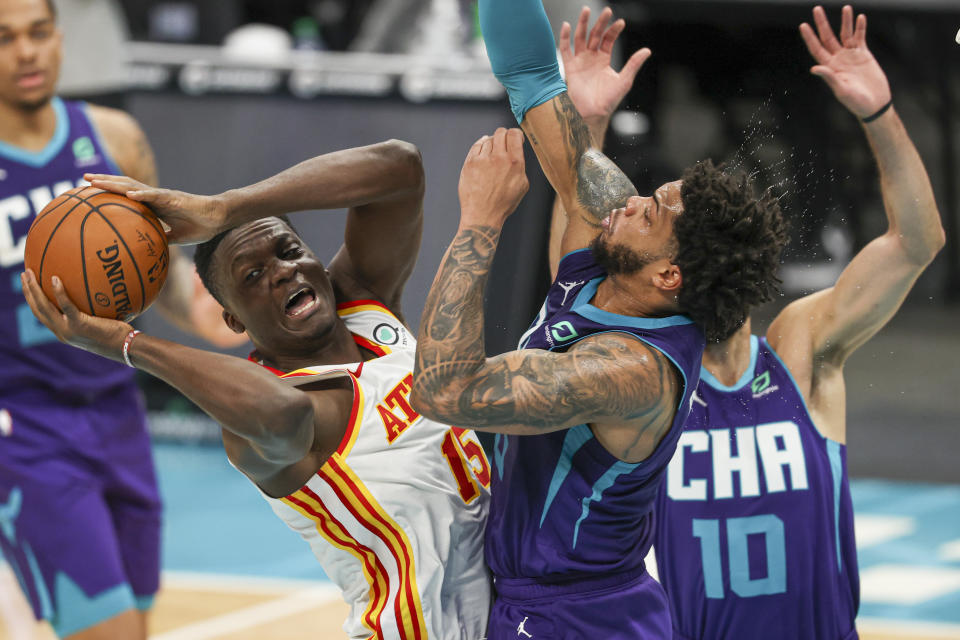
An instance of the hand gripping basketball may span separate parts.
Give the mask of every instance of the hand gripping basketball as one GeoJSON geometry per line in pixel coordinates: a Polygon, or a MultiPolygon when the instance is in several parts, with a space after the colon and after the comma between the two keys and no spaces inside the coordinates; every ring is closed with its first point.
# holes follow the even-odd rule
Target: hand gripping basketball
{"type": "Polygon", "coordinates": [[[28,269],[21,276],[24,295],[31,309],[36,316],[60,341],[116,361],[122,361],[123,342],[132,327],[127,323],[112,319],[95,317],[81,312],[69,298],[59,277],[55,275],[51,278],[55,304],[49,300],[39,285],[32,270],[28,269]]]}
{"type": "Polygon", "coordinates": [[[163,229],[158,219],[146,206],[122,196],[92,187],[79,187],[65,192],[50,202],[34,219],[25,240],[24,266],[33,271],[45,292],[52,299],[51,276],[58,275],[70,297],[81,311],[93,315],[127,321],[146,310],[156,299],[166,279],[169,262],[169,252],[163,229]]]}
{"type": "Polygon", "coordinates": [[[151,187],[128,177],[99,174],[86,174],[85,178],[95,187],[116,193],[147,205],[167,227],[167,241],[172,244],[196,244],[210,239],[222,230],[227,216],[223,203],[216,197],[191,194],[187,192],[151,187]]]}

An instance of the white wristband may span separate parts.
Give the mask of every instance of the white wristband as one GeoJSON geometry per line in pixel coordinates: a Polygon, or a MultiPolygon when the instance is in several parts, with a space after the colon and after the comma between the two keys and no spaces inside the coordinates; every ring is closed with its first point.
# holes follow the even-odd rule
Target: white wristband
{"type": "Polygon", "coordinates": [[[135,336],[141,333],[139,330],[133,329],[126,336],[123,344],[122,353],[124,361],[128,367],[134,368],[129,356],[129,348],[135,336]]]}

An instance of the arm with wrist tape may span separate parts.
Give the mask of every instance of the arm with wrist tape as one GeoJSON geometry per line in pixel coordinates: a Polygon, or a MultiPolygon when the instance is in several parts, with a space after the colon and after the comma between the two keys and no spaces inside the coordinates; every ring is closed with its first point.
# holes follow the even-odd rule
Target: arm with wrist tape
{"type": "Polygon", "coordinates": [[[494,74],[507,91],[513,113],[518,123],[522,123],[525,115],[528,110],[551,99],[566,90],[566,86],[560,74],[553,34],[540,0],[481,0],[479,4],[480,25],[494,74]]]}

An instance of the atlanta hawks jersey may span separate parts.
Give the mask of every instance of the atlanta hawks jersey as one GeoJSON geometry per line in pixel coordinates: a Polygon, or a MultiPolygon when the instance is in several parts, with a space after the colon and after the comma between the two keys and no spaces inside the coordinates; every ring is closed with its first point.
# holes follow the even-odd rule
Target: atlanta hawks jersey
{"type": "Polygon", "coordinates": [[[26,302],[21,289],[20,274],[23,270],[24,251],[27,232],[36,215],[55,197],[83,183],[83,173],[121,173],[101,142],[84,103],[63,101],[55,97],[52,102],[56,116],[56,125],[53,137],[44,149],[34,153],[0,142],[0,398],[9,398],[18,393],[35,390],[55,396],[55,402],[62,402],[64,397],[91,396],[133,380],[133,371],[126,366],[62,343],[35,318],[26,302]]]}
{"type": "Polygon", "coordinates": [[[376,301],[358,301],[340,305],[337,310],[359,345],[379,355],[376,359],[350,365],[314,366],[281,375],[293,386],[335,376],[348,376],[354,388],[353,412],[339,448],[301,489],[279,500],[265,496],[276,514],[308,542],[330,579],[340,587],[351,609],[343,628],[350,638],[477,640],[484,637],[491,600],[489,575],[483,561],[483,531],[488,511],[490,472],[483,450],[473,432],[436,423],[419,415],[409,404],[416,341],[397,318],[376,301]]]}
{"type": "Polygon", "coordinates": [[[851,640],[857,638],[854,623],[860,596],[845,446],[820,436],[788,369],[764,339],[751,336],[751,364],[737,383],[726,387],[704,369],[688,419],[658,498],[655,550],[660,579],[670,601],[677,640],[773,638],[784,640],[851,640]]]}

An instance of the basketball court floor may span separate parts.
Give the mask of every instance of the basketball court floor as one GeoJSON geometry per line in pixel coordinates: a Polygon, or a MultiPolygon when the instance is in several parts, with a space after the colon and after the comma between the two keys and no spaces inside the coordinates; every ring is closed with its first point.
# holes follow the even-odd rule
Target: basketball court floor
{"type": "MultiPolygon", "coordinates": [[[[305,544],[280,522],[246,479],[230,466],[220,448],[213,446],[159,444],[155,451],[165,511],[163,588],[151,618],[151,640],[206,640],[215,638],[289,640],[331,640],[345,637],[339,628],[348,610],[335,587],[327,580],[305,544]]],[[[855,479],[853,489],[862,586],[859,626],[863,640],[960,640],[960,485],[938,485],[855,479]]],[[[8,639],[0,630],[0,640],[8,639]]]]}

